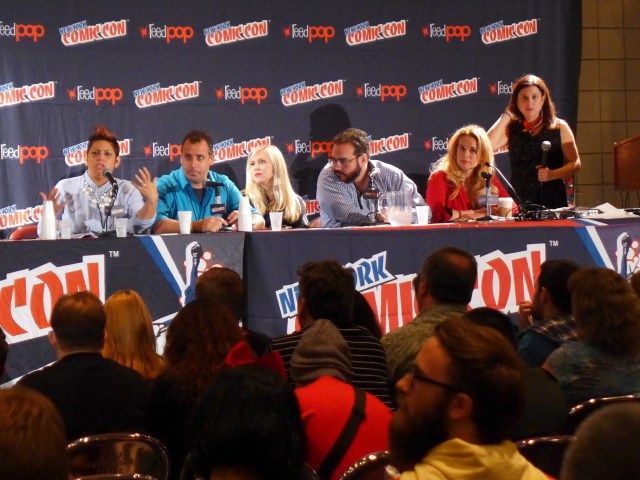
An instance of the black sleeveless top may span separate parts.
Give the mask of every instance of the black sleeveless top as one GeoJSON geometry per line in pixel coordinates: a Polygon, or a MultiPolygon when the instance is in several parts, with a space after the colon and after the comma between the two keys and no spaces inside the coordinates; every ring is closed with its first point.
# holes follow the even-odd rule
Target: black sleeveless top
{"type": "Polygon", "coordinates": [[[560,129],[544,129],[538,134],[533,136],[523,130],[521,122],[514,122],[509,128],[509,151],[511,171],[511,183],[523,202],[541,205],[547,208],[567,207],[567,195],[564,180],[556,180],[542,183],[537,180],[537,171],[536,166],[541,164],[542,158],[541,143],[546,140],[552,144],[547,156],[547,165],[549,169],[556,169],[564,166],[564,158],[561,146],[561,136],[560,129]]]}

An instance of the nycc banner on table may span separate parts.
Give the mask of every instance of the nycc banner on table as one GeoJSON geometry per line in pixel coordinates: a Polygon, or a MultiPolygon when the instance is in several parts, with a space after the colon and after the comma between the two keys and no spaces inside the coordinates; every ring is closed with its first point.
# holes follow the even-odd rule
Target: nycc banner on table
{"type": "Polygon", "coordinates": [[[478,278],[470,303],[471,307],[489,306],[510,314],[516,314],[520,302],[532,299],[541,264],[548,259],[571,259],[583,266],[596,266],[614,269],[627,278],[640,268],[640,222],[636,219],[614,221],[611,225],[588,221],[568,221],[531,222],[504,224],[434,226],[406,229],[368,227],[356,229],[293,231],[279,236],[258,232],[248,236],[245,276],[249,289],[247,316],[249,326],[275,336],[290,332],[297,328],[298,268],[306,262],[332,258],[353,269],[357,289],[363,294],[379,318],[384,333],[411,321],[417,313],[412,286],[412,281],[426,257],[439,248],[453,246],[471,252],[478,262],[478,278]]]}
{"type": "Polygon", "coordinates": [[[209,268],[223,266],[230,268],[242,275],[244,235],[240,232],[221,235],[182,235],[146,236],[122,239],[118,238],[85,239],[58,241],[41,241],[3,242],[0,246],[0,326],[7,336],[10,347],[7,376],[14,378],[54,360],[54,353],[47,343],[52,308],[60,296],[86,290],[94,293],[103,301],[118,290],[133,289],[141,295],[150,311],[158,337],[163,341],[163,333],[173,316],[187,300],[195,296],[195,282],[198,275],[209,268]]]}
{"type": "MultiPolygon", "coordinates": [[[[4,0],[0,14],[0,234],[39,220],[39,191],[48,191],[59,179],[80,174],[83,168],[88,136],[99,122],[119,134],[122,162],[115,175],[129,180],[142,165],[159,175],[179,167],[180,143],[186,131],[196,127],[208,131],[213,139],[217,170],[244,187],[246,156],[259,145],[274,144],[284,152],[296,191],[314,200],[318,172],[325,165],[331,136],[352,125],[370,133],[372,156],[398,166],[410,175],[424,192],[430,164],[446,151],[450,134],[464,124],[475,122],[488,128],[508,103],[514,78],[532,71],[547,80],[560,116],[575,124],[581,37],[581,0],[532,0],[480,2],[472,0],[322,0],[207,1],[115,0],[108,3],[73,0],[4,0]]],[[[498,155],[498,164],[508,172],[506,155],[498,155]]],[[[317,203],[309,201],[309,211],[317,211],[317,203]]]]}

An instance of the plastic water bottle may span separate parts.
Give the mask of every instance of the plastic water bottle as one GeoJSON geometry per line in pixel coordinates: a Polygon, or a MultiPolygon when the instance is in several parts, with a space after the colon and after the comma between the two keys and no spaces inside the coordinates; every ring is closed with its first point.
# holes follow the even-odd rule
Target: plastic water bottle
{"type": "Polygon", "coordinates": [[[249,200],[247,196],[243,194],[240,200],[238,214],[238,230],[247,232],[252,231],[252,225],[251,208],[249,200]]]}
{"type": "Polygon", "coordinates": [[[56,240],[56,223],[55,212],[54,208],[53,201],[49,200],[45,200],[43,203],[41,219],[41,233],[40,238],[46,240],[56,240]]]}

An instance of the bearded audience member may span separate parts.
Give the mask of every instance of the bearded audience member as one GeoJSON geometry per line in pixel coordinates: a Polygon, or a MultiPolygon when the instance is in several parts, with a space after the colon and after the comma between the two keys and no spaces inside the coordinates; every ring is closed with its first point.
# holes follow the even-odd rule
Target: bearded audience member
{"type": "Polygon", "coordinates": [[[438,324],[430,338],[425,342],[408,371],[396,384],[398,407],[391,424],[390,435],[391,452],[397,465],[404,471],[400,480],[454,479],[461,480],[545,480],[547,476],[527,461],[507,439],[509,430],[518,419],[524,404],[523,367],[514,349],[500,333],[491,328],[477,325],[464,318],[451,317],[438,324]]]}

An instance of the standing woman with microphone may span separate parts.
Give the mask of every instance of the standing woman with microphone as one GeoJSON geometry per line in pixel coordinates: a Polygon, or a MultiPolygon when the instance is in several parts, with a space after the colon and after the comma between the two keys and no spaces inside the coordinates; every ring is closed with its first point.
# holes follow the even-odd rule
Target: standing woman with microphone
{"type": "MultiPolygon", "coordinates": [[[[119,147],[117,137],[102,125],[98,125],[88,140],[86,163],[88,169],[80,176],[64,179],[58,182],[48,195],[41,193],[43,200],[53,200],[57,219],[62,212],[62,220],[72,222],[72,234],[98,233],[114,230],[114,218],[128,218],[127,232],[131,234],[147,233],[155,219],[158,196],[156,184],[146,167],[139,170],[133,182],[114,178],[112,171],[120,165],[119,147]]],[[[40,223],[37,230],[40,234],[40,223]]]]}
{"type": "Polygon", "coordinates": [[[549,208],[567,207],[566,187],[564,180],[571,177],[580,170],[581,164],[574,136],[568,124],[563,120],[556,117],[555,107],[552,101],[548,88],[542,78],[529,74],[518,79],[514,85],[510,103],[488,132],[494,151],[508,144],[511,170],[511,183],[525,204],[534,204],[549,208]]]}

